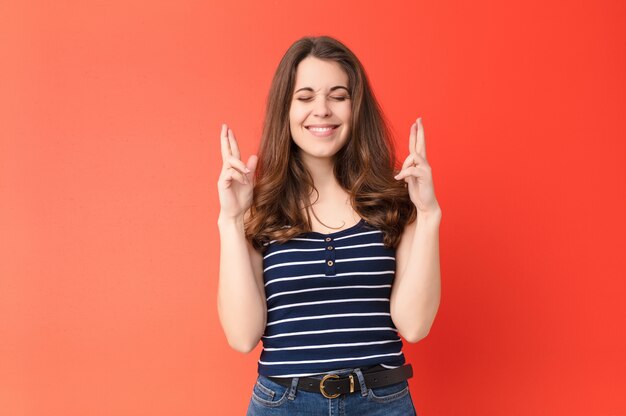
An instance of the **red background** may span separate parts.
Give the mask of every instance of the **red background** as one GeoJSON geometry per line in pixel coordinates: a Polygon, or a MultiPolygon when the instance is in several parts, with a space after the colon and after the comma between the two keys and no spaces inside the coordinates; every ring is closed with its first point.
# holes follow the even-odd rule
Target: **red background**
{"type": "Polygon", "coordinates": [[[386,3],[355,1],[275,2],[159,2],[9,1],[0,3],[0,410],[1,415],[244,415],[255,377],[259,348],[247,356],[230,350],[218,322],[216,307],[219,237],[216,224],[219,209],[216,184],[220,168],[219,124],[229,122],[240,140],[244,159],[257,150],[267,92],[275,66],[289,45],[303,35],[329,34],[345,42],[361,59],[395,133],[401,160],[407,155],[409,125],[418,115],[423,117],[428,155],[443,216],[441,228],[442,303],[429,337],[405,349],[416,373],[410,384],[419,415],[626,415],[626,243],[626,150],[624,129],[626,92],[626,5],[625,1],[423,1],[386,3]]]}

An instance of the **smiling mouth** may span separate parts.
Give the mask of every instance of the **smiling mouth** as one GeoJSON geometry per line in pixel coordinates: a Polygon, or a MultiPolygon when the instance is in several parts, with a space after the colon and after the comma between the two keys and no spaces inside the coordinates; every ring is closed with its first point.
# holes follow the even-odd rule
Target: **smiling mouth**
{"type": "Polygon", "coordinates": [[[335,131],[340,125],[313,125],[309,126],[304,126],[312,135],[317,137],[324,138],[334,135],[335,131]]]}
{"type": "Polygon", "coordinates": [[[314,133],[326,133],[330,132],[334,130],[339,126],[337,125],[326,125],[324,126],[305,126],[308,130],[314,133]]]}

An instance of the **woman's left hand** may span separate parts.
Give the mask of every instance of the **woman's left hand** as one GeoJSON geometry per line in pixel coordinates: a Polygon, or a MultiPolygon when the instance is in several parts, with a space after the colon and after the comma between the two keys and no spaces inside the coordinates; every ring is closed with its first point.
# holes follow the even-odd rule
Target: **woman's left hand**
{"type": "Polygon", "coordinates": [[[401,171],[394,177],[398,180],[404,180],[407,184],[410,198],[416,207],[419,213],[429,213],[441,211],[435,196],[431,168],[426,158],[426,154],[424,132],[420,116],[412,125],[410,130],[409,153],[403,164],[401,171]]]}

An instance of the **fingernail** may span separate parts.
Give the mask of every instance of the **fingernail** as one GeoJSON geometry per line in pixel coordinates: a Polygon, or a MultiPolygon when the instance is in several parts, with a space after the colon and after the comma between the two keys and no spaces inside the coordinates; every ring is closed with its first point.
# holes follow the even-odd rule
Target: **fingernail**
{"type": "Polygon", "coordinates": [[[247,168],[245,168],[245,172],[248,173],[250,173],[250,170],[247,168]]]}

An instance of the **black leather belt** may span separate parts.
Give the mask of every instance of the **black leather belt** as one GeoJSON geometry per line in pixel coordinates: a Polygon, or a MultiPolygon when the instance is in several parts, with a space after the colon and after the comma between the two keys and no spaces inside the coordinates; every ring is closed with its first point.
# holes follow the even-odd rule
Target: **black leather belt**
{"type": "MultiPolygon", "coordinates": [[[[327,374],[322,379],[309,377],[300,377],[296,388],[307,391],[321,393],[324,397],[331,398],[335,398],[342,394],[357,392],[361,390],[359,382],[355,373],[351,373],[343,377],[333,374],[327,374]]],[[[413,374],[412,366],[408,364],[397,368],[378,370],[383,367],[378,366],[370,372],[363,372],[366,388],[377,388],[395,384],[411,378],[413,374]]],[[[287,387],[291,386],[292,378],[268,377],[273,381],[287,387]]]]}

